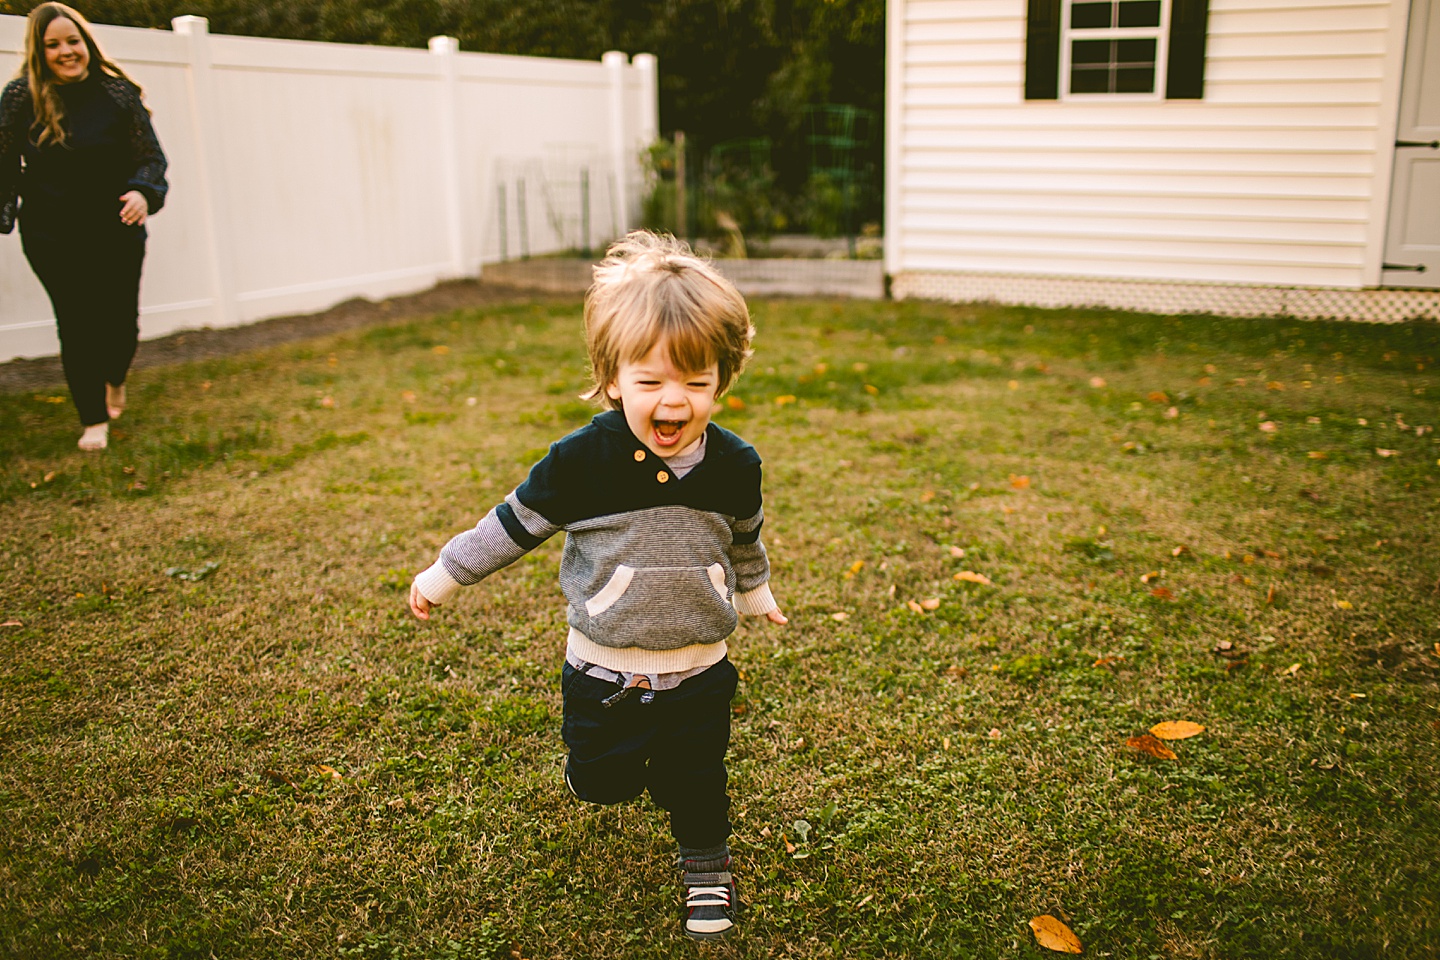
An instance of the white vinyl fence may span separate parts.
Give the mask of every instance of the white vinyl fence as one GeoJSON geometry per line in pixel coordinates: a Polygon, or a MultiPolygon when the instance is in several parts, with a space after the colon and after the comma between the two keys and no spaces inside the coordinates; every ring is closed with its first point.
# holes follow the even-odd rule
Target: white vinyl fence
{"type": "MultiPolygon", "coordinates": [[[[637,220],[642,183],[641,152],[658,133],[656,59],[608,52],[600,63],[459,52],[452,37],[433,38],[429,51],[210,35],[203,18],[181,17],[170,31],[96,26],[97,42],[142,86],[169,163],[170,197],[164,210],[148,222],[150,237],[142,286],[141,332],[147,340],[179,329],[238,325],[263,318],[319,310],[353,297],[383,297],[425,289],[441,279],[477,275],[484,262],[596,246],[637,220]]],[[[0,239],[0,360],[58,352],[49,300],[24,259],[17,231],[0,239]]],[[[13,76],[22,61],[24,18],[0,16],[0,78],[13,76]]]]}

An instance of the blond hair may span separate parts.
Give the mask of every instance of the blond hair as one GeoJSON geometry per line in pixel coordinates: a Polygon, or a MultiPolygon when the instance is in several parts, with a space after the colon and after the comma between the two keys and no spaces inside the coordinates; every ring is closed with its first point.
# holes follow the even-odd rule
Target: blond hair
{"type": "Polygon", "coordinates": [[[34,121],[29,131],[34,143],[44,146],[48,141],[64,146],[68,138],[63,126],[65,114],[63,102],[55,88],[57,84],[45,58],[44,43],[46,32],[55,20],[63,18],[72,21],[86,45],[89,56],[89,71],[99,70],[130,82],[140,94],[140,88],[113,62],[106,57],[94,38],[90,23],[77,11],[65,4],[57,2],[46,2],[35,7],[28,16],[25,38],[24,60],[19,75],[26,77],[33,105],[34,121]]]}
{"type": "Polygon", "coordinates": [[[730,389],[751,355],[750,343],[755,333],[745,301],[736,288],[708,262],[694,254],[682,240],[645,231],[635,231],[610,246],[605,257],[594,269],[594,280],[585,298],[584,317],[593,386],[583,399],[597,399],[608,409],[620,409],[620,402],[608,396],[606,388],[617,380],[621,364],[638,361],[662,341],[672,363],[682,371],[697,372],[716,364],[719,374],[716,397],[730,389]]]}

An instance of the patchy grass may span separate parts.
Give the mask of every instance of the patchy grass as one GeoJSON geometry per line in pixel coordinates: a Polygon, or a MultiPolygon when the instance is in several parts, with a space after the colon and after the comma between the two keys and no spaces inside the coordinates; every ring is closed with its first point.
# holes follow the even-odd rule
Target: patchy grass
{"type": "MultiPolygon", "coordinates": [[[[716,956],[1039,956],[1026,922],[1041,912],[1066,918],[1094,957],[1424,957],[1440,953],[1440,595],[1436,327],[1249,321],[932,305],[758,302],[758,354],[721,418],[766,456],[768,540],[789,628],[741,627],[731,654],[742,671],[731,756],[744,927],[716,956]],[[1126,740],[1169,718],[1207,726],[1165,762],[1125,747],[1126,740]]],[[[576,803],[560,784],[558,538],[421,624],[403,610],[410,576],[516,483],[550,441],[587,419],[578,304],[515,304],[138,374],[107,454],[80,456],[69,402],[35,394],[0,396],[0,746],[0,953],[13,957],[686,957],[665,823],[647,801],[604,810],[576,803]]]]}

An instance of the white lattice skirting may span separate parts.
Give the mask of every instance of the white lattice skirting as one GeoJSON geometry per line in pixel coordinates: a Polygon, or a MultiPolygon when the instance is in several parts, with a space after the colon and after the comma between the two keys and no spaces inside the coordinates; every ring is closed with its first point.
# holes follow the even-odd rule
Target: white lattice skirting
{"type": "Polygon", "coordinates": [[[919,298],[961,302],[983,301],[1041,307],[1098,307],[1164,314],[1208,313],[1236,317],[1293,317],[1303,319],[1338,319],[1383,322],[1397,322],[1420,319],[1440,320],[1440,290],[1307,288],[1155,282],[1020,275],[905,272],[893,277],[892,294],[897,299],[919,298]]]}

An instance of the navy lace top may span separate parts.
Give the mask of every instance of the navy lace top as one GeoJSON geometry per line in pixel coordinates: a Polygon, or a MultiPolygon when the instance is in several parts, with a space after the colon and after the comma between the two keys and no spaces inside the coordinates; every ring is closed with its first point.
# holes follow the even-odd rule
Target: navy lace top
{"type": "Polygon", "coordinates": [[[96,69],[84,81],[56,86],[65,106],[66,144],[36,145],[30,128],[34,121],[33,101],[25,77],[9,82],[0,98],[0,234],[12,230],[18,212],[27,235],[40,236],[84,230],[126,229],[119,219],[122,193],[136,189],[146,197],[151,215],[163,206],[168,188],[165,176],[167,162],[135,85],[96,69]]]}

